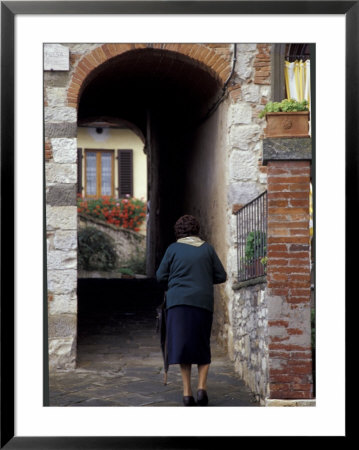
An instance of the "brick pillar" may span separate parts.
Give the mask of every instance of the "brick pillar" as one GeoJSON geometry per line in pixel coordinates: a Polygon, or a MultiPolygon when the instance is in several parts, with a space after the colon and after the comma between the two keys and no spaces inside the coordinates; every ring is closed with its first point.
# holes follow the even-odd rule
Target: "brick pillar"
{"type": "Polygon", "coordinates": [[[268,378],[268,394],[270,399],[310,399],[313,395],[310,308],[310,254],[309,209],[311,140],[306,138],[292,139],[264,139],[263,163],[268,167],[268,228],[267,251],[268,329],[269,369],[268,378]]]}

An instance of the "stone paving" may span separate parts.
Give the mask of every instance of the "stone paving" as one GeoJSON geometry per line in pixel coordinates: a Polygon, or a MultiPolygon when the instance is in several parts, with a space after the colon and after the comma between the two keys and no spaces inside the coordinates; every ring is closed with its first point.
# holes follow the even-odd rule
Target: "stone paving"
{"type": "MultiPolygon", "coordinates": [[[[78,361],[76,370],[50,372],[49,386],[50,390],[50,406],[182,406],[182,382],[178,365],[169,366],[167,386],[163,382],[163,363],[159,340],[155,324],[155,310],[153,307],[129,312],[129,308],[111,313],[94,311],[82,315],[78,339],[78,361]]],[[[260,406],[254,395],[234,371],[233,365],[216,343],[212,342],[212,362],[208,377],[209,406],[260,406]]],[[[193,365],[192,376],[192,390],[196,392],[197,374],[197,367],[193,365]]]]}

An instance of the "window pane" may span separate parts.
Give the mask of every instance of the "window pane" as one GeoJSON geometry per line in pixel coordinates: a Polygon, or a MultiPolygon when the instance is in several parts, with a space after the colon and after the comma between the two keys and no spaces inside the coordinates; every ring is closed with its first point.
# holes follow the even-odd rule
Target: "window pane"
{"type": "Polygon", "coordinates": [[[111,196],[112,194],[112,155],[109,153],[102,153],[101,156],[101,195],[106,196],[111,196]]]}
{"type": "Polygon", "coordinates": [[[96,170],[96,152],[86,152],[86,183],[87,195],[97,195],[96,188],[97,177],[96,170]]]}

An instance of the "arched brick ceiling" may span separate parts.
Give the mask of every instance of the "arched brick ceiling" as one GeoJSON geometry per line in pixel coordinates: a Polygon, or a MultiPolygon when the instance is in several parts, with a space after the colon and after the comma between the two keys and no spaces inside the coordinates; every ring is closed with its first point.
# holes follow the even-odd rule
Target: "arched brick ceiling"
{"type": "Polygon", "coordinates": [[[106,61],[88,75],[82,86],[78,111],[79,121],[98,115],[117,117],[131,121],[144,129],[147,111],[160,115],[166,120],[182,120],[186,122],[197,119],[204,115],[221,93],[222,83],[214,71],[201,62],[180,53],[166,50],[147,48],[133,50],[106,61]]]}

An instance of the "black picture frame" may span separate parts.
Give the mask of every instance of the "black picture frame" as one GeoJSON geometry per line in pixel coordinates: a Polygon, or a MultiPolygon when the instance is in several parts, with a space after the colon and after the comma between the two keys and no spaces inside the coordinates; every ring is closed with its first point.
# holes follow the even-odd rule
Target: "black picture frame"
{"type": "MultiPolygon", "coordinates": [[[[227,445],[227,440],[236,441],[237,437],[163,437],[36,437],[14,436],[15,407],[14,402],[14,216],[14,49],[15,15],[20,14],[217,14],[345,14],[346,26],[346,171],[345,187],[346,193],[345,208],[346,236],[356,236],[356,221],[350,217],[353,206],[358,205],[358,179],[359,135],[357,131],[359,102],[359,1],[201,1],[192,1],[68,1],[1,1],[1,255],[1,437],[0,448],[13,449],[71,449],[190,448],[210,448],[214,445],[227,445]]],[[[356,255],[358,238],[350,241],[346,237],[346,298],[354,287],[354,271],[357,264],[349,265],[350,255],[356,255]]]]}

